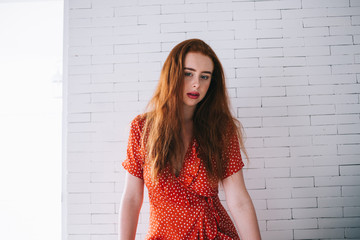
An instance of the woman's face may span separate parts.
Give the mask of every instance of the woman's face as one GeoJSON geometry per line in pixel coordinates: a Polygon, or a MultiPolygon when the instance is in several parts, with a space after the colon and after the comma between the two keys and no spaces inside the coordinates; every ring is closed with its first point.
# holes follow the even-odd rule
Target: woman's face
{"type": "Polygon", "coordinates": [[[197,52],[190,52],[185,55],[184,72],[184,80],[183,101],[185,106],[190,107],[195,109],[196,105],[204,98],[209,88],[212,74],[214,66],[213,62],[210,57],[197,52]]]}

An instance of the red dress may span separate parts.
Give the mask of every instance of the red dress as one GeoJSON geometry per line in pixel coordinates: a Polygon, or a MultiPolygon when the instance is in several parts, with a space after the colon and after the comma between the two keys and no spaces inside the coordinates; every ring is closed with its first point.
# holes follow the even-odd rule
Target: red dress
{"type": "MultiPolygon", "coordinates": [[[[202,161],[198,156],[199,147],[195,138],[193,138],[186,152],[183,168],[177,178],[168,168],[159,180],[158,184],[154,184],[150,176],[150,168],[144,154],[144,149],[140,147],[140,141],[145,121],[144,117],[139,115],[132,121],[127,150],[127,158],[122,164],[125,169],[131,174],[144,180],[144,182],[148,190],[150,206],[150,223],[146,239],[151,240],[157,239],[168,240],[223,239],[240,239],[238,235],[235,227],[226,211],[222,205],[218,196],[218,182],[208,180],[205,167],[202,161]]],[[[244,165],[241,157],[239,145],[237,137],[233,134],[230,138],[230,143],[223,155],[229,159],[223,179],[239,171],[244,165]]]]}

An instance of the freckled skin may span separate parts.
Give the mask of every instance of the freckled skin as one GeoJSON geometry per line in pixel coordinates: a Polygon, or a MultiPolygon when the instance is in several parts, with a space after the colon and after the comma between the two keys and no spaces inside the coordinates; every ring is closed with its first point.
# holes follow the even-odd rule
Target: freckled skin
{"type": "Polygon", "coordinates": [[[185,76],[184,81],[183,100],[185,111],[193,111],[198,103],[204,98],[209,88],[211,81],[211,77],[213,70],[214,65],[212,61],[209,57],[200,53],[190,52],[185,55],[184,72],[185,76]],[[188,93],[192,93],[190,92],[195,92],[199,94],[198,98],[194,99],[188,96],[188,93]]]}

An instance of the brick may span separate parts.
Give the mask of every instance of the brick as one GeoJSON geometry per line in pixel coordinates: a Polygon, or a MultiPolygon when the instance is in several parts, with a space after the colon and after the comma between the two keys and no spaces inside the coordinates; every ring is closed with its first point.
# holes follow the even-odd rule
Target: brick
{"type": "Polygon", "coordinates": [[[327,65],[346,64],[353,64],[354,62],[353,56],[349,55],[343,55],[339,56],[319,56],[307,57],[306,59],[306,63],[309,65],[327,65]]]}
{"type": "MultiPolygon", "coordinates": [[[[360,207],[345,207],[344,210],[344,217],[360,217],[360,207]]],[[[345,226],[348,227],[350,226],[345,226]]]]}
{"type": "Polygon", "coordinates": [[[284,47],[282,48],[297,47],[304,46],[304,42],[303,38],[296,38],[286,39],[280,38],[276,38],[272,39],[258,39],[257,42],[258,48],[273,48],[284,47]]]}
{"type": "MultiPolygon", "coordinates": [[[[122,194],[122,191],[120,192],[116,192],[102,193],[104,192],[98,193],[91,193],[91,203],[98,204],[107,204],[116,203],[120,203],[122,194]]],[[[121,179],[123,179],[123,176],[122,178],[118,178],[118,180],[121,179]]],[[[120,189],[122,190],[124,189],[120,189]]]]}
{"type": "Polygon", "coordinates": [[[344,106],[342,105],[348,106],[354,109],[354,105],[352,104],[356,104],[358,101],[356,95],[352,94],[345,94],[343,95],[336,95],[310,96],[310,103],[313,104],[338,104],[340,104],[336,106],[336,112],[339,112],[338,109],[339,106],[344,106]]]}
{"type": "Polygon", "coordinates": [[[305,58],[303,57],[273,57],[269,58],[260,58],[259,61],[259,65],[260,67],[279,66],[302,66],[306,64],[305,58]]]}
{"type": "Polygon", "coordinates": [[[305,76],[275,76],[271,77],[261,77],[261,85],[264,86],[301,86],[308,85],[308,78],[305,76]]]}
{"type": "Polygon", "coordinates": [[[338,128],[338,133],[341,134],[349,134],[360,133],[360,123],[355,123],[357,124],[347,124],[339,125],[338,128]]]}
{"type": "MultiPolygon", "coordinates": [[[[229,39],[234,39],[234,32],[232,31],[227,30],[225,31],[217,31],[199,32],[190,32],[186,33],[188,39],[189,38],[197,38],[205,40],[210,39],[212,39],[212,41],[229,41],[230,43],[229,39]]],[[[226,64],[225,66],[227,66],[226,64]]]]}
{"type": "Polygon", "coordinates": [[[343,238],[344,236],[344,229],[340,228],[338,229],[316,229],[310,230],[304,229],[294,230],[294,239],[313,239],[332,238],[343,238]]]}
{"type": "Polygon", "coordinates": [[[333,177],[316,177],[315,180],[315,186],[338,186],[355,185],[359,182],[360,178],[360,176],[335,176],[333,177]]]}
{"type": "Polygon", "coordinates": [[[250,179],[251,178],[265,177],[265,178],[270,177],[275,177],[273,176],[280,177],[288,177],[290,176],[290,172],[288,168],[271,168],[267,169],[246,169],[248,170],[244,171],[244,175],[245,177],[250,179]]]}
{"type": "Polygon", "coordinates": [[[301,9],[285,9],[281,11],[281,15],[283,19],[304,19],[314,17],[326,17],[327,15],[327,8],[306,8],[301,9]]]}
{"type": "Polygon", "coordinates": [[[334,87],[330,85],[310,85],[308,86],[287,86],[286,89],[286,94],[289,96],[308,95],[314,95],[333,94],[334,92],[334,87]]]}
{"type": "MultiPolygon", "coordinates": [[[[284,28],[283,31],[283,37],[289,38],[300,37],[304,37],[304,40],[307,40],[307,44],[309,42],[309,38],[317,38],[322,39],[329,35],[329,31],[328,27],[323,27],[303,28],[296,28],[295,30],[293,26],[289,26],[291,27],[284,28]]],[[[305,46],[314,46],[323,45],[322,42],[315,45],[309,45],[305,44],[305,46]]]]}
{"type": "Polygon", "coordinates": [[[95,182],[93,183],[100,182],[114,182],[120,179],[120,175],[118,173],[114,173],[104,172],[102,173],[91,173],[91,182],[95,182]]]}
{"type": "Polygon", "coordinates": [[[331,67],[329,66],[307,66],[303,67],[284,67],[284,73],[282,73],[286,76],[295,76],[314,75],[326,75],[330,74],[331,70],[331,67]]]}
{"type": "Polygon", "coordinates": [[[306,146],[311,145],[312,141],[311,137],[276,137],[269,139],[264,139],[264,146],[266,147],[270,147],[289,146],[306,146]]]}
{"type": "Polygon", "coordinates": [[[360,89],[360,84],[343,84],[339,85],[333,86],[334,90],[334,93],[339,94],[347,94],[345,93],[356,94],[360,89]]]}
{"type": "Polygon", "coordinates": [[[249,97],[268,96],[281,96],[285,95],[285,89],[280,87],[272,87],[254,88],[248,88],[240,87],[242,88],[237,88],[237,95],[243,97],[249,97]]]}
{"type": "Polygon", "coordinates": [[[82,9],[91,8],[91,1],[89,0],[74,0],[70,2],[69,3],[69,9],[82,9]]]}
{"type": "Polygon", "coordinates": [[[360,16],[351,16],[351,25],[360,25],[360,16]]]}
{"type": "Polygon", "coordinates": [[[331,114],[335,113],[335,109],[334,105],[310,105],[308,106],[289,106],[288,109],[288,114],[289,116],[306,115],[314,115],[331,114]]]}
{"type": "Polygon", "coordinates": [[[164,14],[172,14],[182,12],[186,13],[193,12],[199,13],[202,12],[206,12],[207,10],[207,4],[203,3],[198,3],[200,4],[182,4],[166,5],[162,5],[161,8],[161,13],[164,14]]]}
{"type": "Polygon", "coordinates": [[[207,27],[206,23],[200,22],[198,23],[165,23],[161,25],[161,31],[165,33],[175,33],[193,31],[202,31],[205,29],[207,29],[207,27]]]}
{"type": "Polygon", "coordinates": [[[345,228],[345,236],[348,238],[359,238],[360,234],[360,228],[345,228]]]}
{"type": "MultiPolygon", "coordinates": [[[[233,51],[238,49],[249,48],[256,48],[256,40],[240,40],[236,39],[238,40],[230,40],[232,41],[226,40],[216,40],[211,42],[211,46],[215,49],[218,49],[219,51],[223,51],[223,49],[230,49],[233,51]]],[[[242,58],[242,55],[240,55],[234,59],[235,61],[239,58],[242,58]]]]}
{"type": "Polygon", "coordinates": [[[256,117],[275,116],[283,116],[287,115],[287,111],[286,107],[267,107],[265,108],[238,108],[237,111],[237,116],[240,117],[244,116],[249,117],[256,117]]]}
{"type": "MultiPolygon", "coordinates": [[[[283,74],[283,68],[281,67],[263,67],[261,68],[242,68],[236,69],[236,76],[247,77],[254,77],[273,76],[278,76],[283,74]]],[[[285,94],[281,94],[279,95],[283,95],[285,94]]]]}
{"type": "Polygon", "coordinates": [[[307,187],[313,187],[314,185],[314,181],[312,177],[307,177],[293,178],[295,177],[287,178],[270,178],[270,177],[266,179],[266,187],[267,189],[276,188],[288,188],[307,187]]]}
{"type": "Polygon", "coordinates": [[[265,231],[261,232],[261,235],[263,239],[271,239],[284,240],[293,239],[293,230],[273,230],[271,231],[265,231]]]}
{"type": "MultiPolygon", "coordinates": [[[[340,175],[360,175],[360,165],[346,165],[344,166],[340,166],[340,175]]],[[[355,136],[357,136],[356,134],[355,136]]]]}
{"type": "Polygon", "coordinates": [[[335,114],[337,115],[315,116],[311,116],[311,125],[327,125],[340,124],[338,125],[345,124],[349,124],[358,123],[359,121],[359,119],[355,115],[344,114],[344,115],[339,114],[335,114]]]}
{"type": "Polygon", "coordinates": [[[91,117],[90,115],[92,114],[88,113],[75,113],[71,114],[68,114],[67,121],[70,123],[78,122],[76,123],[83,122],[89,122],[91,121],[91,117]]]}
{"type": "Polygon", "coordinates": [[[267,229],[272,230],[278,230],[297,229],[306,229],[317,228],[317,220],[315,219],[308,219],[304,220],[300,219],[301,220],[273,220],[267,221],[267,229]]]}
{"type": "Polygon", "coordinates": [[[101,55],[109,54],[113,54],[113,46],[107,45],[109,46],[84,46],[70,47],[69,50],[69,55],[73,56],[77,55],[78,57],[79,55],[81,56],[98,55],[103,54],[101,55]]]}
{"type": "Polygon", "coordinates": [[[147,15],[156,15],[161,13],[161,9],[160,6],[124,6],[126,7],[121,7],[117,8],[117,6],[114,10],[114,15],[115,17],[124,16],[135,16],[142,15],[140,16],[147,15]]]}
{"type": "Polygon", "coordinates": [[[341,195],[341,192],[340,187],[312,187],[310,188],[295,188],[291,190],[293,199],[294,198],[314,197],[336,197],[341,195]]]}
{"type": "Polygon", "coordinates": [[[347,7],[341,8],[343,7],[335,8],[329,8],[328,11],[328,16],[348,16],[359,15],[360,7],[356,7],[358,6],[354,7],[350,7],[352,8],[347,7]]]}
{"type": "Polygon", "coordinates": [[[283,52],[284,52],[284,56],[306,56],[307,58],[311,56],[326,56],[330,55],[330,47],[328,46],[310,46],[300,47],[294,46],[290,46],[288,47],[284,47],[283,52]]]}
{"type": "Polygon", "coordinates": [[[282,1],[275,1],[267,2],[269,1],[259,2],[255,2],[255,9],[297,9],[302,8],[302,5],[300,0],[295,1],[291,0],[284,0],[282,1]]]}
{"type": "MultiPolygon", "coordinates": [[[[283,23],[281,19],[274,19],[260,20],[260,19],[256,21],[256,28],[259,29],[277,29],[281,29],[283,27],[283,23]]],[[[269,40],[281,40],[282,43],[284,39],[266,39],[269,40]]],[[[265,41],[264,39],[263,41],[265,41]]]]}
{"type": "Polygon", "coordinates": [[[350,17],[325,17],[327,18],[322,17],[320,18],[311,18],[303,19],[304,27],[311,27],[330,26],[342,26],[351,25],[350,17]]]}
{"type": "Polygon", "coordinates": [[[319,228],[327,228],[352,227],[360,227],[360,218],[356,218],[351,217],[353,218],[340,218],[342,219],[336,218],[337,219],[331,218],[327,218],[319,219],[319,228]]]}
{"type": "Polygon", "coordinates": [[[254,3],[248,2],[233,2],[230,4],[225,2],[223,3],[208,3],[208,11],[211,12],[218,12],[218,11],[222,12],[229,11],[236,11],[253,10],[254,8],[254,3]]]}
{"type": "Polygon", "coordinates": [[[359,200],[360,202],[360,197],[320,197],[318,200],[319,207],[353,207],[358,206],[359,200]]]}
{"type": "Polygon", "coordinates": [[[321,218],[330,218],[328,217],[336,218],[340,218],[343,216],[343,212],[341,207],[337,207],[335,208],[306,208],[292,209],[293,218],[298,219],[298,218],[302,219],[321,218]]]}
{"type": "MultiPolygon", "coordinates": [[[[353,143],[354,144],[359,143],[360,139],[360,136],[358,135],[337,135],[333,136],[313,136],[313,144],[317,145],[330,144],[349,144],[353,143]]],[[[341,171],[341,168],[340,169],[341,171]]]]}
{"type": "Polygon", "coordinates": [[[230,101],[232,106],[236,108],[247,107],[260,107],[261,105],[261,98],[259,97],[254,98],[250,98],[246,101],[244,101],[239,93],[236,93],[238,97],[239,98],[231,98],[230,101]]]}
{"type": "Polygon", "coordinates": [[[91,219],[92,223],[97,224],[103,224],[112,223],[116,225],[118,216],[115,214],[93,214],[91,217],[91,219]]]}
{"type": "MultiPolygon", "coordinates": [[[[317,206],[317,202],[316,198],[302,198],[298,199],[268,199],[267,202],[268,209],[286,209],[290,208],[292,209],[310,207],[315,207],[317,206]]],[[[287,228],[281,228],[275,229],[275,228],[272,230],[276,230],[289,229],[287,228]]]]}
{"type": "Polygon", "coordinates": [[[337,176],[339,171],[337,166],[329,166],[327,167],[323,166],[321,167],[297,167],[291,168],[291,176],[297,177],[318,176],[337,176]]]}
{"type": "Polygon", "coordinates": [[[264,148],[259,151],[259,150],[253,153],[252,152],[250,153],[252,157],[256,158],[257,157],[267,157],[284,156],[289,156],[289,149],[286,147],[280,147],[276,148],[274,147],[272,148],[264,148]]]}
{"type": "MultiPolygon", "coordinates": [[[[142,5],[161,5],[170,4],[168,5],[175,4],[180,4],[184,2],[183,0],[174,0],[170,2],[169,2],[165,0],[139,0],[139,4],[142,5]]],[[[133,1],[131,1],[132,3],[133,5],[133,1]]]]}
{"type": "Polygon", "coordinates": [[[68,173],[67,180],[67,181],[72,183],[89,182],[90,180],[90,173],[68,173]]]}
{"type": "Polygon", "coordinates": [[[343,74],[348,73],[346,74],[353,73],[358,73],[360,68],[360,64],[351,64],[347,65],[336,65],[332,66],[332,72],[335,74],[343,74]]]}
{"type": "Polygon", "coordinates": [[[155,24],[163,24],[178,23],[182,23],[185,21],[184,14],[162,14],[160,15],[151,15],[139,16],[138,22],[136,23],[141,24],[146,24],[150,22],[150,23],[155,24]]]}
{"type": "Polygon", "coordinates": [[[68,193],[67,196],[67,204],[90,204],[91,200],[91,194],[89,193],[68,193]]]}
{"type": "Polygon", "coordinates": [[[359,104],[336,104],[336,113],[339,114],[355,114],[359,112],[360,106],[359,104]]]}
{"type": "Polygon", "coordinates": [[[290,209],[278,209],[274,210],[258,210],[257,213],[258,220],[266,220],[285,219],[287,220],[291,218],[291,213],[290,209]]]}
{"type": "Polygon", "coordinates": [[[330,29],[330,35],[349,35],[354,34],[352,35],[360,34],[360,26],[331,26],[330,29]]]}
{"type": "Polygon", "coordinates": [[[265,10],[247,11],[249,10],[241,11],[234,11],[233,15],[233,19],[236,20],[242,20],[261,19],[281,19],[281,13],[279,9],[277,10],[265,10]]]}
{"type": "Polygon", "coordinates": [[[68,238],[68,240],[91,240],[91,236],[89,235],[69,235],[68,238]]]}
{"type": "Polygon", "coordinates": [[[292,156],[321,156],[319,155],[329,156],[336,155],[337,150],[336,149],[336,145],[331,145],[321,146],[323,145],[316,146],[312,145],[314,146],[291,146],[290,148],[290,152],[292,156]]]}
{"type": "Polygon", "coordinates": [[[204,13],[186,13],[185,16],[185,22],[201,22],[220,21],[231,21],[232,19],[232,12],[206,12],[204,13]]]}
{"type": "Polygon", "coordinates": [[[348,54],[352,55],[355,54],[359,54],[360,52],[360,45],[351,45],[353,44],[349,45],[330,46],[331,50],[331,54],[334,55],[341,55],[348,54]]]}
{"type": "Polygon", "coordinates": [[[315,1],[309,0],[302,0],[302,7],[305,8],[323,8],[327,7],[329,8],[348,7],[349,5],[349,1],[347,0],[319,0],[315,1]]]}
{"type": "Polygon", "coordinates": [[[235,35],[235,39],[262,39],[277,38],[281,38],[283,35],[283,30],[281,29],[240,29],[236,28],[235,35]]]}
{"type": "Polygon", "coordinates": [[[116,240],[118,239],[118,235],[116,234],[111,234],[107,235],[92,235],[92,236],[91,240],[116,240]]]}
{"type": "Polygon", "coordinates": [[[360,196],[360,186],[342,186],[342,196],[360,196]]]}
{"type": "Polygon", "coordinates": [[[360,151],[359,144],[350,144],[346,145],[339,145],[338,148],[338,153],[341,154],[360,154],[360,151]]]}
{"type": "Polygon", "coordinates": [[[67,223],[70,225],[83,224],[91,224],[91,215],[89,214],[72,214],[74,215],[69,215],[67,219],[67,223]]]}
{"type": "MultiPolygon", "coordinates": [[[[300,105],[309,104],[310,103],[309,98],[308,96],[290,96],[280,97],[268,97],[264,96],[266,97],[262,97],[262,106],[266,107],[283,106],[296,106],[300,105]]],[[[295,124],[296,124],[297,121],[296,120],[300,121],[306,125],[309,125],[305,123],[309,122],[300,120],[303,118],[299,117],[289,117],[288,119],[292,119],[290,120],[295,124]],[[292,121],[296,121],[296,122],[294,122],[292,121]]],[[[288,118],[281,118],[283,119],[287,119],[288,118]]]]}
{"type": "Polygon", "coordinates": [[[95,234],[114,233],[115,231],[115,225],[113,224],[92,224],[90,225],[82,224],[80,225],[69,225],[67,230],[68,232],[68,234],[87,234],[85,233],[91,234],[95,234]]]}
{"type": "Polygon", "coordinates": [[[315,46],[334,45],[340,45],[351,44],[352,42],[352,37],[350,36],[326,36],[322,37],[307,37],[303,40],[305,40],[305,46],[315,46]]]}
{"type": "Polygon", "coordinates": [[[256,21],[254,20],[240,20],[238,21],[212,21],[208,22],[208,29],[209,31],[224,30],[233,30],[242,31],[246,30],[254,32],[253,31],[253,29],[256,28],[256,21]]]}

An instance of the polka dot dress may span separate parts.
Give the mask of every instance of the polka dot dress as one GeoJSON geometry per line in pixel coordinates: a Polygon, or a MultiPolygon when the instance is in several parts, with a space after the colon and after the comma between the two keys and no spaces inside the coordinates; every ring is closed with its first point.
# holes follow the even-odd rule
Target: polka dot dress
{"type": "MultiPolygon", "coordinates": [[[[218,182],[214,180],[209,180],[207,176],[205,167],[202,161],[198,156],[199,146],[195,138],[192,139],[186,153],[183,167],[178,177],[171,173],[170,169],[165,169],[164,173],[157,184],[153,182],[150,176],[150,169],[149,164],[146,160],[145,151],[140,146],[141,136],[145,121],[144,117],[139,115],[132,121],[127,151],[127,158],[122,164],[125,169],[131,174],[144,180],[145,185],[148,189],[150,205],[150,224],[146,239],[150,240],[159,239],[168,240],[219,239],[223,240],[240,239],[238,235],[235,227],[226,211],[222,205],[218,196],[218,182]]],[[[244,165],[241,158],[239,146],[236,135],[229,137],[230,143],[223,156],[229,159],[223,179],[239,171],[244,165]]]]}

